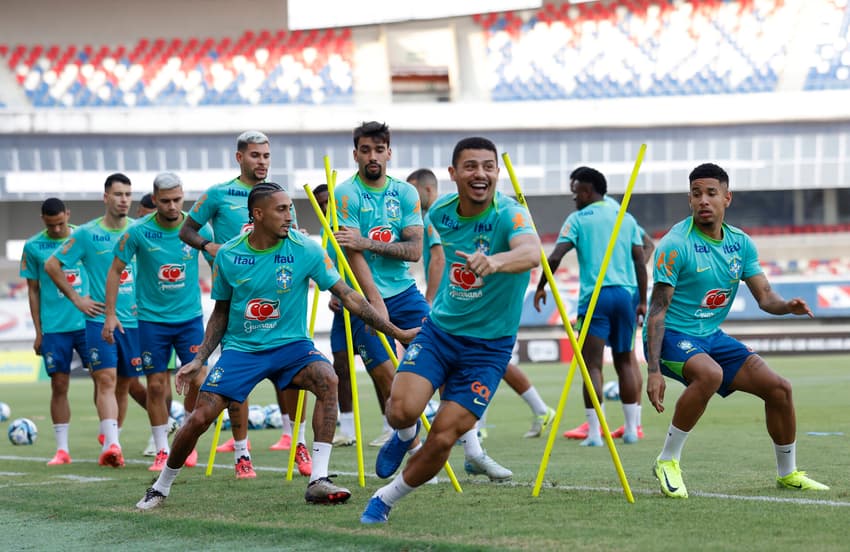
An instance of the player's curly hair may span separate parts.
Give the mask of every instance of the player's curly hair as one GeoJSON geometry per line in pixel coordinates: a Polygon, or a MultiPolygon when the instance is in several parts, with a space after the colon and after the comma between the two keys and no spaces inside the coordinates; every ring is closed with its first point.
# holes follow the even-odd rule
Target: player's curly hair
{"type": "Polygon", "coordinates": [[[598,170],[586,166],[582,166],[575,169],[570,175],[570,179],[583,183],[591,184],[597,193],[604,196],[607,192],[607,182],[605,176],[598,170]]]}
{"type": "Polygon", "coordinates": [[[247,202],[248,208],[248,214],[249,222],[254,222],[253,209],[256,203],[268,197],[277,192],[284,191],[282,187],[278,184],[273,182],[262,182],[254,185],[248,196],[247,202]]]}

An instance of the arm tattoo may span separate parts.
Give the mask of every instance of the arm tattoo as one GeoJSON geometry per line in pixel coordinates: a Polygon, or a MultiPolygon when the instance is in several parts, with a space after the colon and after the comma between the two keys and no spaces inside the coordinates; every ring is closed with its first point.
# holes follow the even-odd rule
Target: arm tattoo
{"type": "Polygon", "coordinates": [[[186,216],[182,227],[180,231],[180,239],[195,249],[201,250],[206,239],[198,233],[201,227],[191,216],[186,216]]]}
{"type": "Polygon", "coordinates": [[[229,314],[229,301],[217,301],[213,312],[207,324],[203,342],[199,347],[196,357],[205,362],[219,344],[224,334],[228,324],[229,314]]]}
{"type": "Polygon", "coordinates": [[[366,298],[361,295],[340,280],[340,281],[329,290],[339,298],[345,308],[362,319],[367,325],[372,327],[384,334],[392,336],[396,330],[396,327],[386,320],[379,316],[377,311],[373,308],[366,298]]]}
{"type": "Polygon", "coordinates": [[[647,334],[648,347],[647,372],[652,373],[658,372],[660,368],[660,356],[665,330],[665,318],[673,292],[672,286],[661,284],[656,284],[653,289],[649,308],[647,334]]]}

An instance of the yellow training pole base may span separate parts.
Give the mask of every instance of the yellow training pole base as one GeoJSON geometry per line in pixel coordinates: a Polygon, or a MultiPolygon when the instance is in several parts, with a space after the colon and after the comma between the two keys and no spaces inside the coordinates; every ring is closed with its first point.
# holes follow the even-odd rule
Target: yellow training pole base
{"type": "Polygon", "coordinates": [[[216,449],[218,445],[222,428],[224,415],[224,410],[222,410],[217,419],[214,430],[212,443],[205,474],[206,477],[211,476],[216,455],[216,449]]]}

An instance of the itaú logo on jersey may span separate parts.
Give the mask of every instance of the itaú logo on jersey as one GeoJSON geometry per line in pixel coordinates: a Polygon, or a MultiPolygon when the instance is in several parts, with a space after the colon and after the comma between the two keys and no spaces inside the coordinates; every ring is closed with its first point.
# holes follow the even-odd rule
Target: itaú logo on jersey
{"type": "Polygon", "coordinates": [[[186,264],[180,264],[170,263],[160,266],[158,276],[160,281],[171,283],[183,281],[185,280],[185,272],[186,264]]]}
{"type": "Polygon", "coordinates": [[[249,300],[247,303],[244,316],[246,320],[256,320],[261,322],[270,319],[280,319],[279,300],[273,300],[258,298],[249,300]]]}
{"type": "Polygon", "coordinates": [[[463,264],[461,263],[452,263],[450,271],[450,283],[453,285],[458,286],[465,290],[479,288],[483,287],[484,282],[482,278],[478,276],[463,264]]]}
{"type": "Polygon", "coordinates": [[[71,286],[76,287],[80,287],[82,284],[82,280],[81,273],[79,269],[67,269],[63,270],[66,280],[71,286]]]}
{"type": "Polygon", "coordinates": [[[709,290],[702,299],[701,306],[703,308],[707,308],[712,310],[724,307],[728,305],[731,294],[731,289],[720,289],[718,288],[709,290]]]}
{"type": "Polygon", "coordinates": [[[389,243],[393,241],[393,236],[392,229],[387,226],[380,226],[371,228],[368,232],[369,239],[385,243],[389,243]]]}

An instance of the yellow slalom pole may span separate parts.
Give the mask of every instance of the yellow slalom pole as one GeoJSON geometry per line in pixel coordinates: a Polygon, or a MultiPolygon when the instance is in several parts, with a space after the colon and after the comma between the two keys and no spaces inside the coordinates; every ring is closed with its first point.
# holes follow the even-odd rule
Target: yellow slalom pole
{"type": "MultiPolygon", "coordinates": [[[[361,487],[365,487],[365,462],[363,450],[363,440],[360,414],[359,393],[357,382],[350,314],[347,309],[343,308],[343,316],[346,345],[346,351],[350,382],[355,430],[355,443],[358,473],[358,483],[361,487]]],[[[329,157],[324,157],[329,197],[328,201],[328,214],[332,222],[333,231],[338,231],[339,227],[335,198],[335,188],[337,172],[330,170],[329,157]]],[[[327,235],[324,235],[323,247],[327,247],[327,235]]]]}
{"type": "MultiPolygon", "coordinates": [[[[319,221],[322,225],[326,233],[330,235],[330,242],[336,253],[341,268],[346,275],[350,278],[352,287],[359,293],[363,294],[362,290],[339,245],[331,232],[328,222],[321,210],[309,185],[305,183],[304,188],[319,221]]],[[[388,354],[394,366],[397,370],[399,363],[397,357],[384,334],[377,332],[377,335],[388,354]]],[[[449,478],[455,490],[459,493],[463,492],[448,461],[447,460],[444,467],[449,478]]],[[[420,419],[427,432],[430,431],[430,424],[422,412],[420,419]]]]}
{"type": "Polygon", "coordinates": [[[206,478],[207,477],[211,476],[216,455],[216,448],[218,444],[223,423],[224,411],[222,411],[218,416],[214,430],[211,448],[205,473],[206,478]]]}
{"type": "MultiPolygon", "coordinates": [[[[581,344],[577,341],[564,306],[545,253],[541,246],[541,257],[543,269],[574,351],[573,358],[561,396],[540,467],[533,491],[533,496],[538,496],[564,408],[574,372],[576,363],[580,366],[585,385],[590,391],[594,388],[581,352],[581,344]]],[[[609,241],[594,291],[592,295],[586,319],[590,320],[604,277],[628,203],[646,148],[644,143],[639,151],[622,206],[619,212],[612,235],[609,241]]],[[[591,392],[589,396],[601,423],[606,442],[628,502],[633,503],[634,499],[608,427],[595,393],[591,392]]],[[[508,155],[503,155],[518,201],[528,208],[527,204],[521,190],[508,155]]],[[[589,324],[585,324],[582,329],[581,342],[583,343],[589,324]]]]}

